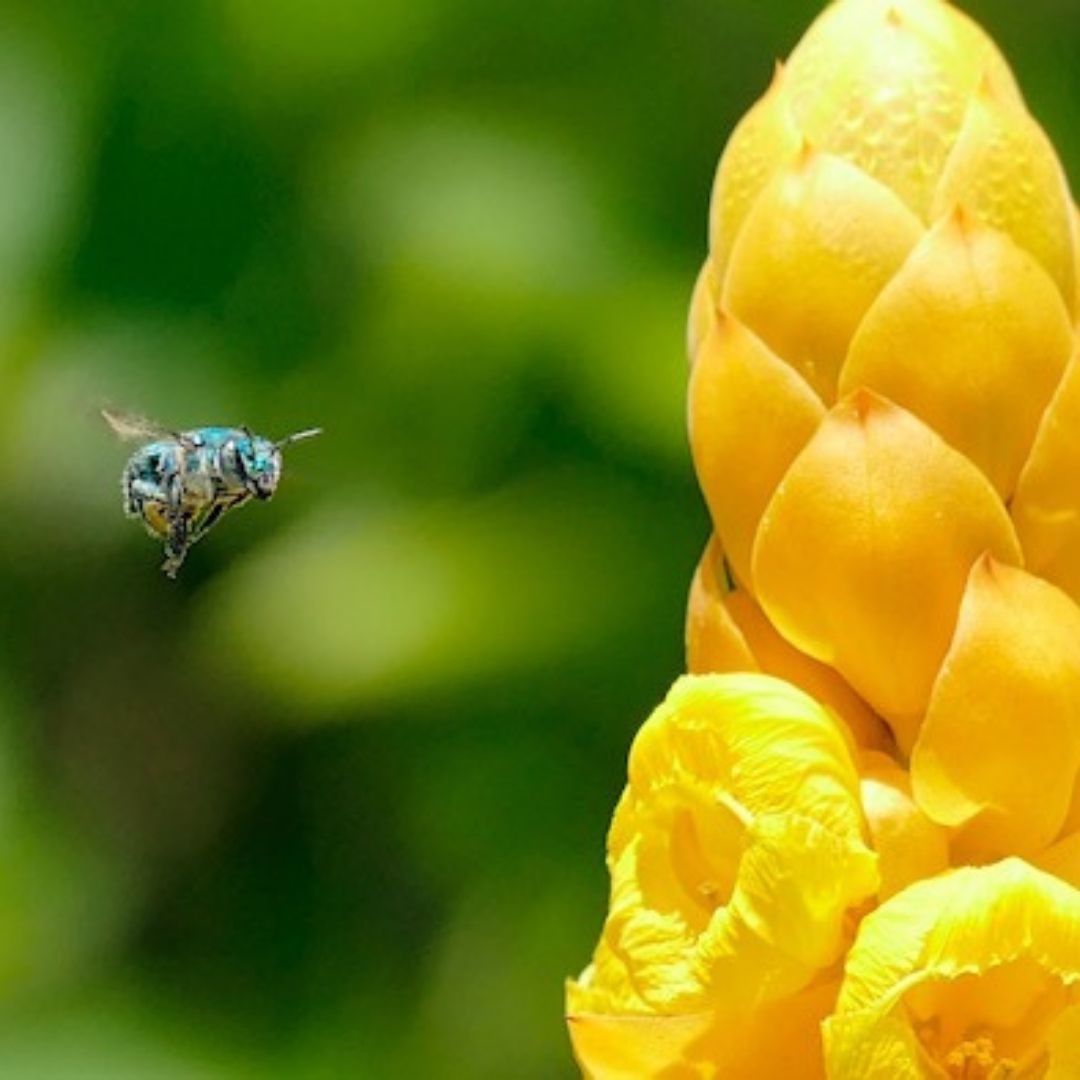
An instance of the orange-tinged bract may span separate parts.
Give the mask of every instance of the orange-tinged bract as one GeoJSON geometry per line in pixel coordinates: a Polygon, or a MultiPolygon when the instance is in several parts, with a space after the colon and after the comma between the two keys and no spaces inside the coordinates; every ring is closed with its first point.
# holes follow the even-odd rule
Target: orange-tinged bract
{"type": "Polygon", "coordinates": [[[911,772],[916,798],[933,820],[961,829],[957,839],[968,856],[984,862],[1008,854],[1034,854],[1055,840],[1065,820],[1080,766],[1080,607],[1056,587],[1019,569],[999,565],[986,555],[972,568],[953,640],[935,684],[924,723],[913,751],[911,772]],[[984,747],[1000,748],[997,753],[982,751],[984,747]]]}
{"type": "Polygon", "coordinates": [[[1020,562],[1019,547],[1004,507],[981,471],[913,415],[868,391],[860,391],[833,408],[782,480],[762,518],[754,549],[752,579],[759,601],[781,634],[810,655],[835,667],[891,726],[903,751],[909,751],[952,632],[970,565],[986,549],[1005,562],[1020,562]]]}
{"type": "Polygon", "coordinates": [[[1074,356],[1043,418],[1030,455],[1021,474],[1011,511],[1025,554],[1025,562],[1029,569],[1058,585],[1080,603],[1080,485],[1077,481],[1080,476],[1080,357],[1074,356]]]}
{"type": "Polygon", "coordinates": [[[824,407],[802,380],[732,316],[716,319],[700,347],[690,379],[689,423],[694,460],[706,490],[712,516],[725,540],[725,548],[737,577],[750,581],[751,551],[762,512],[791,463],[814,432],[824,414],[824,407]],[[738,471],[730,468],[733,459],[741,462],[738,471]]]}
{"type": "Polygon", "coordinates": [[[611,906],[590,966],[566,988],[571,1037],[584,1074],[602,1080],[637,1077],[832,1080],[1080,1080],[1080,217],[1051,141],[1029,112],[1005,60],[984,31],[945,0],[836,0],[816,20],[731,136],[714,178],[705,258],[690,301],[688,425],[692,457],[713,529],[692,581],[686,623],[687,676],[640,731],[608,840],[611,906]]]}
{"type": "Polygon", "coordinates": [[[1069,315],[1060,294],[1040,264],[1004,234],[989,228],[959,209],[931,229],[864,318],[851,347],[841,380],[841,394],[867,386],[919,416],[984,471],[1004,500],[1010,498],[1044,412],[1067,365],[1073,343],[1069,315]]]}
{"type": "Polygon", "coordinates": [[[721,295],[722,306],[744,322],[782,358],[794,367],[825,403],[834,401],[837,379],[852,336],[876,296],[902,265],[922,234],[920,222],[891,191],[843,159],[814,151],[808,145],[764,190],[745,219],[733,249],[721,295]]]}

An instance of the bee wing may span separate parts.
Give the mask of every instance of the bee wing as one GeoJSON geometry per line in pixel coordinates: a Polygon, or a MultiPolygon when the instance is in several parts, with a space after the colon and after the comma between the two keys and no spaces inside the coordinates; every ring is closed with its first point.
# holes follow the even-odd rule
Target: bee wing
{"type": "Polygon", "coordinates": [[[168,429],[157,423],[139,415],[120,412],[106,408],[101,408],[101,415],[109,426],[117,436],[125,440],[168,438],[171,433],[168,429]]]}

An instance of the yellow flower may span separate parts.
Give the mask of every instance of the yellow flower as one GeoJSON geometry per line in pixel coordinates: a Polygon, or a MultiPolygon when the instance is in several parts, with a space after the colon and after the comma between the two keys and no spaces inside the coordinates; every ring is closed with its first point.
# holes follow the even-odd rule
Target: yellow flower
{"type": "Polygon", "coordinates": [[[858,797],[858,779],[843,735],[830,713],[794,687],[765,675],[683,676],[636,736],[630,755],[629,783],[615,813],[608,840],[612,903],[591,967],[568,988],[568,1011],[580,1029],[583,1016],[689,1016],[707,1014],[744,1021],[760,1007],[792,997],[821,980],[845,950],[852,909],[875,894],[878,883],[875,855],[866,846],[858,797]]]}
{"type": "Polygon", "coordinates": [[[1014,857],[989,867],[961,869],[908,887],[865,918],[847,961],[835,1014],[824,1023],[826,1074],[834,1080],[924,1080],[947,1077],[978,1079],[1047,1077],[1065,1080],[1080,1075],[1080,891],[1014,857]]]}

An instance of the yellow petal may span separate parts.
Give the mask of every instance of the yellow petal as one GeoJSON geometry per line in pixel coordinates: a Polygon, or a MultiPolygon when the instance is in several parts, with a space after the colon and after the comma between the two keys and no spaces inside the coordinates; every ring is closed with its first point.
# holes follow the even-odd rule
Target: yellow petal
{"type": "Polygon", "coordinates": [[[748,212],[762,191],[782,164],[792,159],[802,144],[802,137],[792,121],[787,104],[781,93],[783,75],[782,66],[778,64],[768,91],[749,111],[735,128],[720,159],[713,187],[709,218],[710,253],[717,285],[723,281],[733,246],[748,212]]]}
{"type": "Polygon", "coordinates": [[[878,854],[881,879],[879,899],[885,900],[913,882],[943,872],[949,865],[948,834],[944,829],[930,820],[919,807],[912,796],[909,776],[892,758],[881,752],[864,752],[860,759],[862,805],[869,829],[871,845],[878,854]]]}
{"type": "Polygon", "coordinates": [[[838,158],[806,149],[770,183],[752,206],[734,247],[723,288],[723,305],[804,377],[826,404],[834,401],[838,374],[857,326],[882,288],[897,271],[924,232],[920,222],[896,195],[855,167],[838,158]]]}
{"type": "Polygon", "coordinates": [[[608,842],[612,888],[610,909],[588,984],[594,996],[599,985],[610,997],[592,997],[586,1004],[617,1007],[626,1012],[677,1015],[717,1008],[744,1013],[805,988],[844,950],[848,911],[877,889],[876,859],[864,844],[855,770],[842,735],[830,714],[797,689],[767,676],[749,674],[683,677],[637,735],[629,758],[630,785],[616,812],[608,842]]]}
{"type": "Polygon", "coordinates": [[[931,695],[928,711],[912,756],[912,779],[916,800],[932,819],[950,827],[964,826],[963,849],[969,858],[984,861],[1009,853],[1031,854],[1051,843],[1063,825],[1080,765],[1080,608],[1059,589],[1023,571],[982,557],[973,567],[959,613],[955,634],[931,695]]]}
{"type": "Polygon", "coordinates": [[[919,416],[984,470],[1002,497],[1008,499],[1031,448],[1040,421],[1069,360],[1074,345],[1070,319],[1057,287],[1038,263],[1003,234],[979,223],[968,214],[956,211],[930,231],[876,301],[857,332],[841,377],[841,394],[865,385],[919,416]]]}
{"type": "Polygon", "coordinates": [[[738,577],[749,580],[750,554],[759,519],[775,487],[824,414],[821,403],[796,372],[774,356],[765,345],[733,317],[719,317],[698,352],[689,387],[689,415],[690,441],[696,470],[719,537],[738,577]]]}
{"type": "Polygon", "coordinates": [[[1021,474],[1011,506],[1011,512],[1029,570],[1061,587],[1080,602],[1080,483],[1076,482],[1080,474],[1080,356],[1074,356],[1041,423],[1031,454],[1021,474]]]}
{"type": "Polygon", "coordinates": [[[1063,1032],[1074,1031],[1080,993],[1080,891],[1013,857],[990,867],[960,869],[911,885],[864,918],[848,960],[835,1014],[823,1025],[827,1074],[834,1080],[899,1077],[1045,1075],[1061,1075],[1063,1032]],[[979,1058],[986,1064],[976,1072],[979,1058]]]}
{"type": "Polygon", "coordinates": [[[909,752],[938,667],[948,647],[969,568],[986,549],[1005,562],[1019,562],[1019,548],[1006,512],[985,476],[913,415],[865,390],[834,407],[789,470],[762,518],[753,557],[753,581],[759,602],[777,629],[803,651],[836,668],[875,711],[890,723],[902,750],[909,752]]]}
{"type": "Polygon", "coordinates": [[[575,1056],[584,1076],[590,1080],[640,1080],[645,1076],[663,1077],[667,1080],[692,1080],[709,1076],[702,1061],[695,1065],[692,1059],[698,1056],[691,1048],[711,1029],[714,1017],[709,1013],[680,1016],[623,1016],[575,1012],[571,1007],[567,1019],[575,1056]]]}
{"type": "Polygon", "coordinates": [[[1077,288],[1071,199],[1061,163],[1044,132],[1007,87],[1003,90],[992,76],[987,76],[972,99],[964,124],[944,171],[934,199],[933,214],[940,217],[960,202],[991,226],[1007,233],[1043,265],[1058,287],[1072,314],[1077,288]]]}
{"type": "Polygon", "coordinates": [[[815,146],[849,160],[896,192],[921,219],[928,220],[934,187],[963,122],[966,104],[986,69],[1019,101],[1008,66],[987,34],[954,7],[936,0],[848,0],[830,5],[809,30],[789,60],[786,88],[795,119],[815,146]]]}
{"type": "Polygon", "coordinates": [[[838,975],[819,982],[789,998],[765,1004],[751,1013],[702,1013],[679,1016],[624,1016],[569,1012],[568,1021],[575,1054],[585,1076],[597,1080],[641,1080],[645,1077],[661,1077],[665,1080],[687,1080],[722,1077],[729,1080],[820,1080],[824,1070],[819,1025],[833,1008],[839,984],[838,975]]]}

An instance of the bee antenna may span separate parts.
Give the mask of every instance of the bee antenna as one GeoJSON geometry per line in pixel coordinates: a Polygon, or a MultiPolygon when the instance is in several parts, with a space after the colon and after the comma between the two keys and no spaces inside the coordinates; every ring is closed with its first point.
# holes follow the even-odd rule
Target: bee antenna
{"type": "Polygon", "coordinates": [[[323,433],[323,428],[310,428],[289,435],[279,440],[274,444],[277,449],[281,449],[290,444],[312,438],[323,433]]]}

